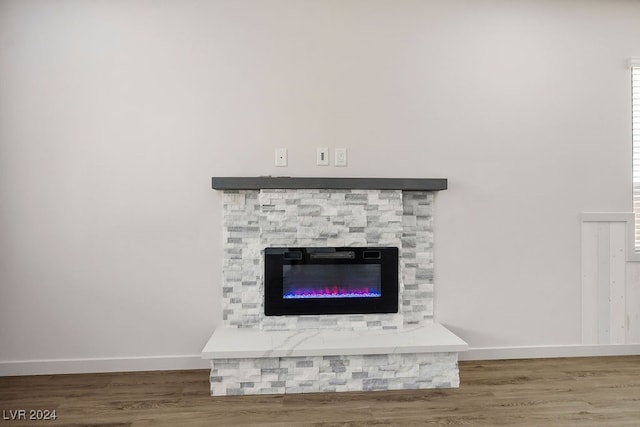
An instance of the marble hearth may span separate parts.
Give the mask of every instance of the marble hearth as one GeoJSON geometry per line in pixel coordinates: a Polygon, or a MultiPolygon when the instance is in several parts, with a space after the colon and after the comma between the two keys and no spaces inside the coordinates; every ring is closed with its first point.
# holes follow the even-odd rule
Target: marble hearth
{"type": "Polygon", "coordinates": [[[433,322],[433,206],[435,191],[447,189],[446,179],[259,178],[213,178],[213,188],[223,192],[224,255],[222,281],[223,325],[217,328],[203,350],[203,358],[211,360],[211,394],[216,395],[458,387],[457,354],[468,346],[443,326],[433,322]],[[263,251],[265,247],[285,247],[290,246],[394,246],[400,249],[399,313],[381,314],[302,316],[264,316],[263,251]]]}

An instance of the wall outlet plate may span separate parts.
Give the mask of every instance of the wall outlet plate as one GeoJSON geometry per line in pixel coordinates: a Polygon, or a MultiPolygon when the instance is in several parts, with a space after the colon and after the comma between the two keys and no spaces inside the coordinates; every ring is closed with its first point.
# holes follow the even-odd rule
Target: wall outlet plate
{"type": "Polygon", "coordinates": [[[345,148],[335,148],[334,155],[335,153],[335,160],[334,162],[335,166],[347,166],[347,149],[345,148]]]}
{"type": "Polygon", "coordinates": [[[288,163],[288,155],[287,148],[276,148],[275,153],[275,166],[280,167],[286,167],[288,163]]]}

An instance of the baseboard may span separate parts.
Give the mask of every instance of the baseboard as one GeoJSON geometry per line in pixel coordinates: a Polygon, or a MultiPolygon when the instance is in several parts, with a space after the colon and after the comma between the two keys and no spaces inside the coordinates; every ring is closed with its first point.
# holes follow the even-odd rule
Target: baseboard
{"type": "Polygon", "coordinates": [[[476,348],[470,347],[468,351],[459,353],[459,360],[487,360],[510,359],[546,358],[569,357],[581,357],[614,356],[640,355],[640,344],[604,344],[602,345],[576,345],[554,346],[512,347],[476,348]]]}
{"type": "Polygon", "coordinates": [[[148,357],[106,358],[74,359],[33,360],[17,361],[0,361],[0,376],[48,375],[63,374],[95,373],[118,372],[196,369],[209,369],[209,362],[205,360],[199,355],[152,356],[148,357]]]}
{"type": "MultiPolygon", "coordinates": [[[[48,375],[67,374],[168,370],[209,369],[209,361],[205,360],[199,355],[192,355],[139,357],[119,358],[65,359],[14,361],[0,361],[0,376],[48,375]]],[[[640,355],[640,344],[629,344],[625,345],[587,345],[514,347],[470,348],[467,352],[459,352],[459,360],[485,360],[572,357],[611,356],[640,355]]]]}

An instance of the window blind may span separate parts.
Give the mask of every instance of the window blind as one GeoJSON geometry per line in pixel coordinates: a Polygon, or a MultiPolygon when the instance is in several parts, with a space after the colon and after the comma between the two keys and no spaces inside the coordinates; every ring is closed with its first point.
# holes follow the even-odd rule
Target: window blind
{"type": "Polygon", "coordinates": [[[633,155],[633,207],[635,215],[635,244],[636,250],[640,250],[640,60],[634,60],[631,67],[632,83],[632,133],[633,155]]]}

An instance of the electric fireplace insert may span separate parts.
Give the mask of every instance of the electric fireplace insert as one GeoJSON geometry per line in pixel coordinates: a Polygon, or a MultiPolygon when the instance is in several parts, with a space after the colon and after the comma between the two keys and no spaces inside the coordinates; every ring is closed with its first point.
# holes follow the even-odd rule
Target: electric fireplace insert
{"type": "Polygon", "coordinates": [[[291,248],[265,248],[265,312],[266,316],[284,315],[385,313],[396,313],[398,309],[398,247],[293,247],[291,248]]]}

